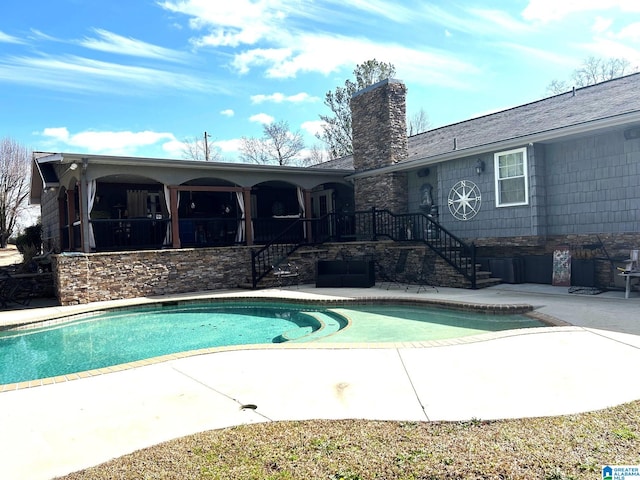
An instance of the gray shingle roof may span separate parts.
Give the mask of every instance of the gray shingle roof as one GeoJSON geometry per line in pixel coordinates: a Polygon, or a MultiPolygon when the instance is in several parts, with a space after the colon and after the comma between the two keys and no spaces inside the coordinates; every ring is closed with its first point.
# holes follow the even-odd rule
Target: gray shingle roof
{"type": "Polygon", "coordinates": [[[451,152],[454,148],[454,137],[457,149],[465,149],[549,131],[627,113],[640,111],[640,72],[623,77],[578,89],[565,93],[506,110],[435,129],[409,138],[409,159],[424,158],[451,152]]]}
{"type": "MultiPolygon", "coordinates": [[[[640,72],[582,88],[568,92],[498,112],[438,128],[408,138],[409,157],[404,162],[432,157],[454,151],[454,138],[456,150],[460,150],[487,145],[567,127],[576,126],[587,122],[614,117],[625,113],[640,112],[640,72]]],[[[353,156],[347,156],[317,165],[326,168],[353,169],[353,156]]]]}

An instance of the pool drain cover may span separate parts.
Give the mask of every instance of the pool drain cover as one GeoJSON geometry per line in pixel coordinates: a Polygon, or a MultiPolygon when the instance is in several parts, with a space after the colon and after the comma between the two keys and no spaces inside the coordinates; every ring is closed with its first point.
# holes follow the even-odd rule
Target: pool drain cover
{"type": "Polygon", "coordinates": [[[257,405],[253,404],[244,404],[239,408],[242,410],[257,410],[257,405]]]}

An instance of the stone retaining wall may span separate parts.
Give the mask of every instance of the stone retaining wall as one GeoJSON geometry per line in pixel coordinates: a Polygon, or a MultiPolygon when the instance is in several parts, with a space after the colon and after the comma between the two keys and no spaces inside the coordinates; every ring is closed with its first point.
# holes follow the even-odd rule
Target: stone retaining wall
{"type": "Polygon", "coordinates": [[[235,247],[96,253],[87,254],[79,253],[57,255],[53,256],[53,266],[56,293],[61,305],[68,305],[118,299],[234,288],[241,284],[250,282],[251,274],[250,247],[235,247]]]}
{"type": "MultiPolygon", "coordinates": [[[[53,255],[53,267],[56,295],[61,305],[81,304],[99,301],[236,288],[251,284],[251,247],[233,247],[98,253],[85,254],[81,253],[53,255]]],[[[399,278],[404,281],[415,279],[425,254],[434,268],[428,282],[439,286],[468,287],[468,283],[452,268],[423,245],[398,244],[390,241],[373,242],[330,243],[317,247],[302,247],[288,259],[298,266],[300,274],[299,282],[305,284],[315,284],[316,261],[368,257],[377,259],[376,275],[379,283],[380,268],[393,273],[400,249],[410,249],[405,271],[399,278]]],[[[277,279],[272,275],[268,275],[259,283],[259,288],[277,286],[277,279]]]]}

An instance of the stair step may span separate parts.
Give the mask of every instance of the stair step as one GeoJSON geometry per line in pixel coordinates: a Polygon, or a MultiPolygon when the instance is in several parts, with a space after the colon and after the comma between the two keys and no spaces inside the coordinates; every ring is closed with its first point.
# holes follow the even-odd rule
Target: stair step
{"type": "Polygon", "coordinates": [[[492,273],[487,271],[476,271],[476,278],[478,279],[482,278],[483,279],[490,278],[492,275],[492,273]]]}
{"type": "Polygon", "coordinates": [[[503,279],[492,277],[488,278],[482,279],[476,279],[476,287],[477,289],[484,288],[501,284],[503,279]]]}

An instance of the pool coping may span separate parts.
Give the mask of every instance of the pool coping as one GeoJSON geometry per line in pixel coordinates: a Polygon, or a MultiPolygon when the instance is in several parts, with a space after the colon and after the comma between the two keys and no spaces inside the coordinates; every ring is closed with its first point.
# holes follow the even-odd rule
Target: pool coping
{"type": "Polygon", "coordinates": [[[514,329],[484,333],[449,339],[423,341],[401,342],[290,343],[238,345],[207,348],[174,353],[126,363],[63,375],[0,385],[0,393],[61,383],[143,367],[185,358],[231,351],[281,349],[388,349],[429,348],[470,344],[522,335],[546,333],[557,331],[583,331],[584,327],[578,327],[550,315],[537,312],[531,304],[486,304],[437,299],[421,299],[401,297],[376,297],[309,299],[311,298],[277,298],[258,296],[198,296],[196,297],[151,299],[147,298],[138,302],[129,301],[121,305],[85,304],[81,310],[75,313],[56,311],[53,318],[44,319],[36,317],[32,320],[13,324],[0,325],[0,331],[16,331],[40,328],[68,322],[72,316],[76,319],[107,311],[113,311],[157,304],[170,305],[190,305],[214,301],[221,303],[247,302],[282,303],[325,306],[391,304],[438,307],[461,311],[491,314],[521,314],[540,321],[549,326],[543,327],[514,329]]]}

